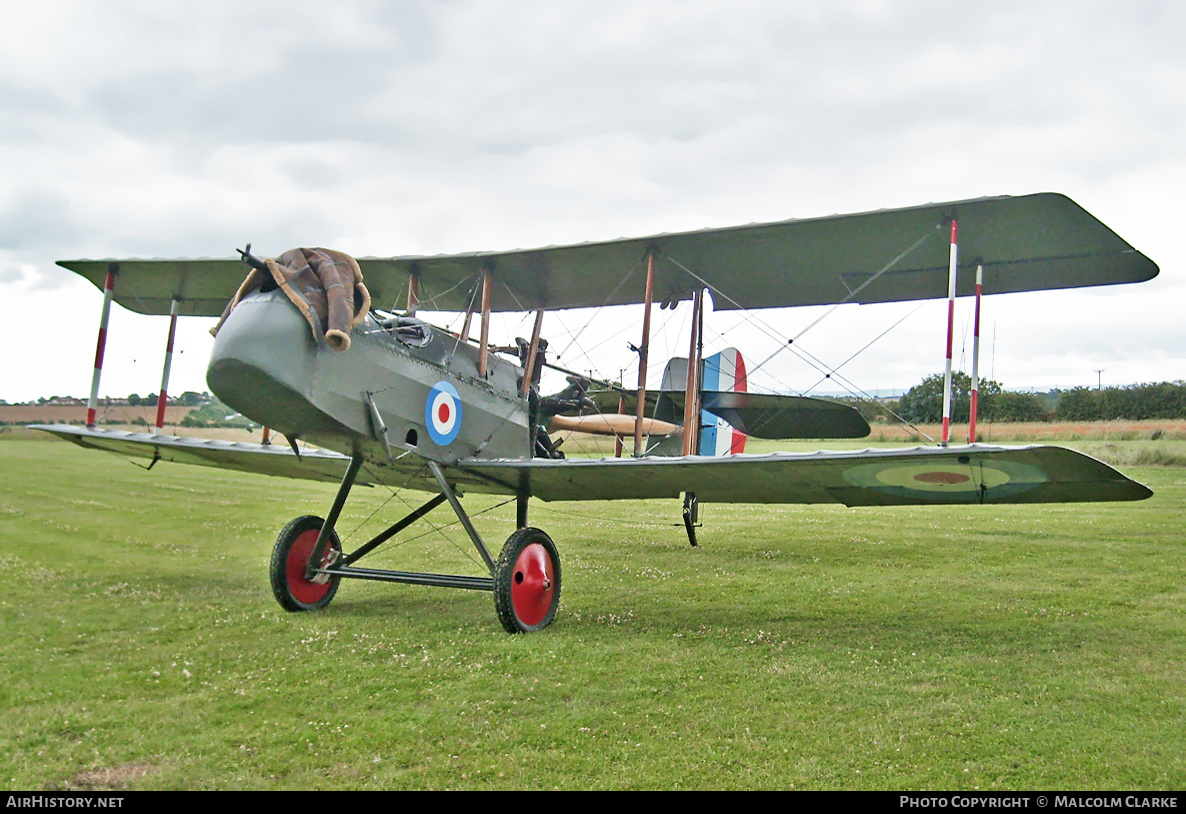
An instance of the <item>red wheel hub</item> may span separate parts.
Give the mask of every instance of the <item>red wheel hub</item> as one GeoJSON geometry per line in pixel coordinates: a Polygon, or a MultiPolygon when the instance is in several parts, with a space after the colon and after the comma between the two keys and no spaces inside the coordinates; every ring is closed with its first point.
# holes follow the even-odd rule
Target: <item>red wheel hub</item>
{"type": "Polygon", "coordinates": [[[523,624],[530,626],[535,625],[542,621],[547,614],[551,604],[554,585],[554,566],[546,548],[542,544],[534,543],[524,548],[516,560],[512,577],[511,596],[515,614],[523,624]]]}
{"type": "MultiPolygon", "coordinates": [[[[319,601],[328,593],[332,586],[328,581],[323,584],[316,583],[306,578],[305,571],[320,531],[313,529],[300,534],[289,549],[286,565],[287,584],[293,597],[301,603],[313,604],[319,601]]],[[[332,551],[328,546],[322,565],[327,561],[332,551]]]]}

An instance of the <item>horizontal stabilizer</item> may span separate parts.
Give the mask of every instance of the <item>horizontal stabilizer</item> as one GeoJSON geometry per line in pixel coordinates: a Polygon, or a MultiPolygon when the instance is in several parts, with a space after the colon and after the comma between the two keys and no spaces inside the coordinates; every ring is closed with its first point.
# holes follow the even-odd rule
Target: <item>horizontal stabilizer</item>
{"type": "Polygon", "coordinates": [[[752,437],[770,439],[864,438],[870,434],[870,427],[858,411],[850,406],[820,399],[783,395],[707,391],[702,394],[702,408],[724,419],[735,428],[752,437]]]}
{"type": "MultiPolygon", "coordinates": [[[[702,395],[702,408],[722,418],[739,430],[755,438],[782,439],[862,438],[869,435],[870,427],[858,411],[851,406],[826,400],[795,396],[725,391],[704,391],[702,395]]],[[[617,410],[619,398],[624,396],[626,414],[634,416],[637,403],[637,394],[614,391],[596,391],[588,394],[598,409],[607,412],[617,410]]],[[[685,393],[678,391],[665,391],[661,395],[670,400],[677,414],[682,414],[685,393]]],[[[648,413],[653,412],[660,394],[649,391],[646,396],[648,413]]]]}

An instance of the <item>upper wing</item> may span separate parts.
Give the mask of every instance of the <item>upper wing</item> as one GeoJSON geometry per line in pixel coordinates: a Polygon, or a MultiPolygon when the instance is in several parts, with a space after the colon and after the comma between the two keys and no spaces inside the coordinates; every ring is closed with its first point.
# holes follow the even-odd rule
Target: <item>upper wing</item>
{"type": "MultiPolygon", "coordinates": [[[[939,298],[947,293],[948,242],[939,225],[954,215],[959,221],[961,270],[984,266],[984,294],[1137,282],[1155,277],[1159,268],[1068,197],[1050,192],[1025,196],[984,198],[900,209],[533,249],[448,255],[358,259],[374,302],[381,306],[397,305],[407,287],[408,274],[419,274],[422,306],[431,310],[465,310],[471,299],[472,277],[489,267],[500,284],[494,287],[493,311],[575,308],[643,302],[643,285],[623,282],[653,247],[657,252],[655,298],[672,298],[705,284],[715,289],[714,307],[719,310],[826,304],[845,301],[877,272],[925,234],[932,237],[850,299],[863,303],[939,298]]],[[[76,260],[59,262],[101,287],[109,267],[118,269],[115,300],[131,310],[151,314],[168,314],[172,297],[180,298],[182,315],[218,316],[246,274],[245,266],[236,259],[192,260],[76,260]]],[[[974,284],[971,273],[961,274],[959,294],[971,294],[974,284]]]]}
{"type": "MultiPolygon", "coordinates": [[[[690,490],[703,502],[770,503],[840,503],[851,506],[975,503],[1031,503],[1142,500],[1153,493],[1100,461],[1061,447],[1001,447],[973,445],[962,447],[750,455],[715,457],[594,459],[462,460],[446,468],[451,479],[476,492],[513,494],[520,488],[545,501],[672,498],[690,490]]],[[[36,426],[84,446],[154,459],[199,464],[256,473],[330,481],[340,480],[348,458],[337,453],[311,449],[298,458],[289,450],[276,447],[83,428],[67,425],[36,426]]],[[[389,482],[427,491],[437,490],[416,456],[409,456],[406,465],[374,460],[359,473],[359,483],[389,482]]]]}

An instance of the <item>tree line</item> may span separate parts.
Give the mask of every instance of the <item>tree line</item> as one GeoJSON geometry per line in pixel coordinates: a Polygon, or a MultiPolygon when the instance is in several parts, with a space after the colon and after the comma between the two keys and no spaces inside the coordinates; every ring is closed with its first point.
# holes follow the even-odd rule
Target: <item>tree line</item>
{"type": "MultiPolygon", "coordinates": [[[[999,382],[983,379],[978,386],[978,421],[1015,422],[1173,419],[1186,417],[1186,382],[1167,382],[1095,389],[1081,387],[1068,390],[1054,390],[1044,394],[1005,391],[999,382]]],[[[942,419],[944,374],[934,374],[913,387],[889,408],[910,423],[939,423],[942,419]]],[[[952,421],[965,423],[969,420],[971,383],[970,375],[960,372],[953,372],[952,421]]]]}
{"type": "MultiPolygon", "coordinates": [[[[212,400],[212,396],[207,392],[200,393],[192,391],[187,391],[178,396],[170,396],[167,402],[179,406],[198,406],[208,403],[212,400]]],[[[133,393],[127,396],[126,401],[129,406],[156,406],[159,399],[158,393],[153,393],[143,396],[133,393]]]]}

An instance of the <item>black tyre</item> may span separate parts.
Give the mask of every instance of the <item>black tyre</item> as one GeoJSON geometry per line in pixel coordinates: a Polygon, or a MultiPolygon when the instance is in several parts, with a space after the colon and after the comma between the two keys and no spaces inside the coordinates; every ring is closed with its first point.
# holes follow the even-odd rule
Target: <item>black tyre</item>
{"type": "Polygon", "coordinates": [[[536,632],[551,624],[558,608],[561,586],[561,571],[559,555],[553,542],[547,534],[537,528],[518,529],[509,537],[500,554],[494,574],[495,587],[494,591],[495,607],[501,624],[510,633],[536,632]]]}
{"type": "MultiPolygon", "coordinates": [[[[324,521],[317,516],[302,516],[293,520],[281,531],[273,550],[270,565],[270,575],[273,592],[280,605],[289,611],[302,611],[319,609],[328,605],[336,593],[339,581],[337,577],[314,581],[307,578],[305,571],[324,521]]],[[[336,532],[331,532],[329,548],[322,562],[327,564],[334,556],[333,552],[341,553],[342,548],[336,532]]]]}

